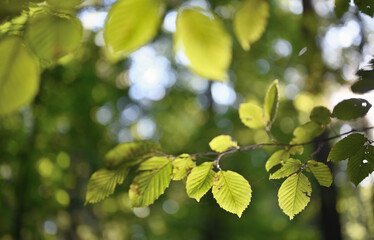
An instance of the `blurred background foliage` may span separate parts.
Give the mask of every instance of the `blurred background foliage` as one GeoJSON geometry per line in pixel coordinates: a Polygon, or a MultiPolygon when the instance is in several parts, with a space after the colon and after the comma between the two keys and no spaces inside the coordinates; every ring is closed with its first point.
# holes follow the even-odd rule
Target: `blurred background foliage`
{"type": "MultiPolygon", "coordinates": [[[[175,30],[176,9],[183,4],[213,9],[223,19],[228,33],[233,34],[231,20],[240,0],[168,0],[166,13],[161,28],[153,41],[131,54],[125,60],[114,63],[107,58],[103,38],[103,26],[106,15],[114,0],[86,0],[73,9],[83,26],[82,44],[74,51],[61,59],[59,54],[41,56],[44,69],[41,76],[40,90],[33,103],[16,114],[0,117],[0,239],[181,239],[372,239],[374,235],[374,181],[371,175],[355,189],[345,175],[346,162],[334,167],[334,187],[322,190],[314,181],[311,202],[305,210],[292,221],[278,209],[277,192],[281,182],[268,179],[264,166],[266,160],[275,147],[234,154],[221,162],[221,168],[240,172],[250,183],[253,190],[252,202],[240,219],[220,209],[209,192],[199,203],[187,197],[183,182],[173,182],[165,194],[150,207],[131,209],[127,192],[130,180],[118,187],[114,195],[95,205],[83,206],[89,175],[104,165],[103,160],[105,153],[118,143],[147,139],[159,141],[164,152],[174,155],[209,151],[208,141],[220,134],[230,134],[242,145],[265,142],[267,138],[265,130],[250,130],[241,123],[237,112],[239,104],[245,101],[262,102],[268,85],[276,78],[280,80],[281,100],[279,114],[271,132],[281,142],[289,141],[296,126],[307,121],[312,107],[323,104],[330,107],[349,96],[354,96],[348,86],[357,79],[354,73],[371,59],[374,52],[374,32],[373,7],[357,0],[358,7],[346,0],[269,0],[270,12],[267,28],[261,39],[252,45],[250,52],[245,52],[233,36],[233,57],[226,82],[211,82],[188,71],[180,58],[173,53],[172,34],[175,30]],[[57,62],[49,62],[54,57],[59,58],[57,62]],[[326,213],[332,218],[326,222],[326,213]]],[[[0,0],[0,38],[6,38],[10,20],[23,22],[21,14],[29,6],[46,5],[40,0],[0,0]]],[[[345,132],[356,125],[336,124],[332,132],[345,132]]],[[[360,125],[373,125],[374,114],[369,112],[367,120],[361,120],[360,125]]],[[[60,9],[71,8],[51,0],[49,4],[60,9]]],[[[367,93],[362,97],[373,101],[373,93],[367,93]]],[[[23,31],[16,23],[11,31],[23,31]]],[[[47,35],[56,30],[42,25],[48,30],[47,35]]],[[[305,155],[314,151],[311,146],[305,155]]],[[[34,29],[27,36],[32,38],[34,29]]]]}

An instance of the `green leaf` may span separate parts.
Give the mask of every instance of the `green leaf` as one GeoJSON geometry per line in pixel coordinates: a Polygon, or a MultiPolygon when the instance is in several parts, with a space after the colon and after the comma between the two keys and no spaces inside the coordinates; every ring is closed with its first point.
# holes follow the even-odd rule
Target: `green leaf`
{"type": "Polygon", "coordinates": [[[231,136],[227,135],[220,135],[211,140],[209,144],[210,148],[214,151],[219,152],[224,152],[231,148],[236,148],[238,145],[236,141],[233,141],[231,136]]]}
{"type": "Polygon", "coordinates": [[[69,9],[73,8],[78,5],[83,1],[81,0],[47,0],[47,3],[52,6],[58,8],[65,9],[69,9]]]}
{"type": "Polygon", "coordinates": [[[291,158],[287,160],[282,165],[282,167],[270,175],[269,179],[278,179],[282,178],[287,177],[293,173],[301,169],[302,164],[300,160],[291,158]]]}
{"type": "Polygon", "coordinates": [[[367,112],[368,112],[372,105],[366,100],[364,99],[354,98],[350,98],[352,99],[345,100],[339,103],[335,106],[333,110],[332,117],[335,117],[341,120],[351,120],[365,116],[367,112]]]}
{"type": "Polygon", "coordinates": [[[324,131],[325,127],[318,124],[312,121],[310,121],[296,128],[293,133],[294,137],[291,141],[290,144],[295,144],[306,143],[311,141],[315,138],[321,135],[324,131]]]}
{"type": "Polygon", "coordinates": [[[119,0],[113,5],[108,14],[104,30],[104,38],[107,49],[110,53],[117,57],[123,57],[136,50],[151,41],[156,35],[160,26],[165,8],[164,1],[160,0],[119,0]]]}
{"type": "Polygon", "coordinates": [[[172,164],[171,160],[165,157],[153,157],[144,162],[140,165],[138,170],[144,171],[135,176],[131,185],[130,184],[129,196],[132,207],[142,207],[150,205],[164,193],[166,189],[169,185],[172,178],[172,164]]]}
{"type": "Polygon", "coordinates": [[[278,199],[279,205],[285,214],[289,216],[290,220],[292,220],[296,214],[300,213],[307,205],[309,203],[312,190],[311,184],[306,176],[302,173],[298,173],[291,176],[286,179],[282,184],[278,192],[278,199]]]}
{"type": "Polygon", "coordinates": [[[356,186],[363,180],[371,173],[374,171],[374,147],[370,145],[366,146],[362,146],[358,152],[349,158],[348,164],[347,167],[347,175],[351,182],[355,184],[356,186]]]}
{"type": "Polygon", "coordinates": [[[180,180],[184,178],[186,176],[187,172],[194,168],[196,164],[195,163],[190,156],[191,155],[185,154],[180,154],[173,162],[173,180],[180,180]]]}
{"type": "Polygon", "coordinates": [[[265,121],[262,108],[254,104],[250,103],[244,103],[239,105],[239,115],[241,120],[243,124],[250,128],[261,128],[266,126],[266,121],[265,121]]]}
{"type": "Polygon", "coordinates": [[[251,187],[246,179],[238,173],[230,171],[219,171],[215,176],[212,191],[213,195],[220,207],[227,211],[238,215],[239,219],[243,212],[249,204],[251,200],[251,196],[252,192],[251,187]]]}
{"type": "Polygon", "coordinates": [[[39,67],[35,58],[24,45],[21,39],[17,37],[7,37],[0,41],[0,111],[0,115],[5,115],[13,113],[32,102],[39,90],[39,67]]]}
{"type": "Polygon", "coordinates": [[[105,157],[105,160],[108,168],[114,168],[122,164],[129,166],[133,166],[138,164],[147,158],[153,155],[160,150],[160,144],[150,141],[140,141],[138,142],[123,143],[118,145],[107,153],[105,157]]]}
{"type": "Polygon", "coordinates": [[[308,162],[307,160],[307,165],[310,170],[318,182],[321,186],[330,187],[333,181],[331,172],[329,167],[325,164],[321,162],[318,162],[313,160],[309,160],[308,162]]]}
{"type": "MultiPolygon", "coordinates": [[[[267,125],[271,125],[275,118],[278,110],[279,102],[278,84],[278,80],[275,80],[269,88],[265,97],[264,110],[264,118],[266,119],[267,125]]],[[[249,0],[251,1],[253,0],[249,0]]]]}
{"type": "Polygon", "coordinates": [[[296,145],[298,146],[293,146],[289,148],[288,148],[287,152],[288,150],[289,154],[294,155],[302,155],[304,151],[304,147],[301,145],[296,145]]]}
{"type": "Polygon", "coordinates": [[[367,140],[362,134],[354,133],[344,138],[335,144],[332,148],[328,156],[327,161],[331,161],[336,162],[344,160],[352,156],[358,152],[367,140]]]}
{"type": "Polygon", "coordinates": [[[226,31],[222,22],[217,15],[209,11],[204,10],[200,8],[182,8],[178,14],[176,25],[176,31],[174,35],[174,46],[177,54],[183,52],[189,61],[188,68],[195,73],[204,78],[221,81],[227,79],[227,75],[226,72],[230,64],[232,55],[232,49],[231,51],[232,41],[230,36],[226,31]]]}
{"type": "Polygon", "coordinates": [[[30,19],[28,23],[25,37],[31,48],[40,59],[43,65],[48,65],[77,49],[80,45],[82,36],[82,27],[78,18],[70,16],[71,17],[64,17],[48,14],[43,12],[39,12],[30,19]]]}
{"type": "Polygon", "coordinates": [[[371,17],[373,16],[374,8],[374,2],[365,0],[354,0],[354,2],[357,6],[360,11],[370,16],[371,17]]]}
{"type": "Polygon", "coordinates": [[[286,161],[289,157],[289,152],[288,152],[284,150],[278,150],[270,156],[270,157],[267,161],[265,165],[265,168],[268,173],[273,167],[286,161]]]}
{"type": "MultiPolygon", "coordinates": [[[[356,82],[351,86],[351,89],[354,93],[363,94],[368,92],[374,90],[374,78],[370,79],[363,79],[356,82]]],[[[373,69],[372,72],[374,72],[373,69]]]]}
{"type": "Polygon", "coordinates": [[[239,6],[238,10],[235,15],[233,25],[234,23],[234,31],[237,38],[243,49],[247,51],[250,49],[250,45],[260,39],[264,32],[266,27],[269,14],[269,5],[267,1],[263,0],[246,0],[239,6]]]}
{"type": "Polygon", "coordinates": [[[109,170],[104,168],[100,169],[92,174],[89,180],[87,188],[85,204],[90,203],[95,203],[99,202],[104,199],[115,191],[117,184],[122,184],[128,173],[128,168],[120,168],[116,170],[109,170]]]}
{"type": "Polygon", "coordinates": [[[188,175],[186,185],[186,190],[189,197],[194,198],[199,202],[200,200],[212,186],[215,173],[212,169],[213,167],[213,163],[211,162],[204,162],[204,163],[192,169],[191,173],[188,175]]]}
{"type": "Polygon", "coordinates": [[[331,121],[330,117],[331,113],[330,113],[329,109],[326,108],[322,106],[317,106],[319,107],[314,107],[310,115],[310,119],[314,122],[315,122],[321,125],[326,125],[330,123],[331,121]]]}

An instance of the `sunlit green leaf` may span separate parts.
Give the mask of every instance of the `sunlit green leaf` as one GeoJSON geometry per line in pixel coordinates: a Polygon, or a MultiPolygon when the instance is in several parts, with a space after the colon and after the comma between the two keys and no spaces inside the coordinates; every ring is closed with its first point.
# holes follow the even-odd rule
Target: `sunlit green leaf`
{"type": "Polygon", "coordinates": [[[32,49],[44,65],[47,65],[72,52],[80,46],[82,35],[82,27],[78,18],[72,16],[67,17],[57,16],[41,12],[34,15],[28,22],[26,33],[26,39],[32,49]]]}
{"type": "Polygon", "coordinates": [[[231,148],[234,148],[238,146],[237,142],[232,140],[232,137],[228,135],[220,135],[211,140],[209,144],[210,148],[214,151],[219,152],[224,152],[231,148]]]}
{"type": "Polygon", "coordinates": [[[332,117],[335,117],[341,120],[352,120],[361,117],[365,116],[367,112],[368,112],[372,105],[366,100],[365,99],[351,98],[352,99],[345,100],[339,103],[335,106],[333,110],[332,117]]]}
{"type": "Polygon", "coordinates": [[[225,210],[232,213],[237,214],[240,219],[243,212],[249,204],[251,200],[251,194],[252,192],[251,187],[246,179],[238,173],[230,171],[219,171],[215,176],[212,191],[214,197],[219,205],[225,210]]]}
{"type": "Polygon", "coordinates": [[[304,151],[304,147],[301,145],[296,145],[298,146],[293,146],[289,148],[288,149],[289,154],[294,155],[302,155],[304,151]]]}
{"type": "Polygon", "coordinates": [[[296,128],[293,133],[294,137],[291,141],[290,144],[295,144],[306,143],[321,135],[324,131],[324,126],[322,126],[312,121],[310,121],[296,128]]]}
{"type": "Polygon", "coordinates": [[[199,202],[200,200],[212,186],[215,173],[212,169],[213,167],[213,163],[211,162],[204,162],[204,163],[192,169],[191,173],[189,174],[187,178],[186,187],[187,193],[189,197],[194,198],[199,202]]]}
{"type": "Polygon", "coordinates": [[[265,165],[265,168],[268,173],[273,167],[286,161],[289,157],[289,152],[288,152],[284,150],[278,150],[270,156],[270,157],[267,161],[265,165]]]}
{"type": "Polygon", "coordinates": [[[330,123],[331,121],[330,117],[331,113],[330,113],[329,109],[326,108],[322,106],[317,106],[319,107],[314,107],[310,115],[310,118],[312,121],[322,125],[326,125],[330,123]]]}
{"type": "Polygon", "coordinates": [[[190,155],[186,154],[180,154],[173,162],[173,180],[179,180],[183,179],[186,175],[188,171],[189,171],[196,166],[195,162],[191,159],[190,155]]]}
{"type": "Polygon", "coordinates": [[[90,178],[87,186],[86,199],[86,203],[96,203],[102,200],[114,192],[117,184],[122,184],[128,173],[128,168],[120,168],[116,170],[100,169],[92,174],[90,178]]]}
{"type": "Polygon", "coordinates": [[[300,169],[302,165],[301,161],[297,159],[289,158],[291,159],[286,160],[285,163],[282,164],[282,167],[270,175],[269,179],[278,179],[282,178],[287,177],[293,173],[294,173],[300,169]]]}
{"type": "Polygon", "coordinates": [[[261,128],[266,126],[266,121],[265,121],[262,108],[254,104],[250,103],[244,103],[239,105],[239,115],[241,120],[243,124],[250,128],[261,128]]]}
{"type": "Polygon", "coordinates": [[[331,161],[335,162],[344,160],[352,156],[358,152],[367,140],[362,134],[354,133],[344,138],[335,144],[332,148],[328,156],[327,161],[331,161]]]}
{"type": "Polygon", "coordinates": [[[308,162],[307,160],[307,165],[310,170],[318,182],[321,186],[330,187],[333,181],[331,172],[329,167],[325,164],[321,162],[318,162],[313,160],[309,160],[308,162]]]}
{"type": "Polygon", "coordinates": [[[245,0],[239,7],[235,15],[234,20],[234,30],[235,34],[243,49],[247,51],[250,49],[250,45],[260,39],[265,30],[269,14],[269,3],[265,0],[245,0]]]}
{"type": "Polygon", "coordinates": [[[374,147],[370,145],[366,146],[363,146],[353,155],[349,157],[349,159],[347,167],[347,175],[350,181],[356,185],[356,186],[363,180],[371,173],[374,171],[374,147]]]}
{"type": "Polygon", "coordinates": [[[269,88],[265,97],[264,110],[264,117],[266,120],[267,124],[271,124],[274,120],[276,116],[278,110],[279,102],[278,83],[278,80],[275,80],[269,88]]]}
{"type": "Polygon", "coordinates": [[[58,8],[65,9],[69,9],[73,8],[81,3],[84,0],[47,0],[47,3],[52,6],[58,8]]]}
{"type": "Polygon", "coordinates": [[[114,168],[122,164],[126,164],[128,166],[132,166],[138,164],[147,158],[153,155],[160,150],[160,144],[150,141],[140,141],[138,142],[123,143],[118,145],[112,149],[106,154],[105,159],[107,167],[114,168]]]}
{"type": "Polygon", "coordinates": [[[142,172],[135,176],[131,185],[130,184],[129,196],[132,207],[141,207],[150,205],[164,193],[166,189],[169,185],[172,178],[172,164],[171,160],[165,157],[153,157],[144,162],[140,165],[138,170],[142,172]]]}
{"type": "Polygon", "coordinates": [[[197,8],[182,8],[178,14],[176,26],[176,31],[174,37],[174,46],[177,54],[183,52],[188,59],[189,63],[187,67],[192,71],[200,76],[208,79],[221,81],[227,79],[227,75],[226,72],[230,64],[232,54],[231,49],[232,41],[230,36],[226,31],[222,22],[217,15],[212,12],[197,8]]]}
{"type": "Polygon", "coordinates": [[[35,58],[24,45],[21,39],[17,37],[8,37],[0,41],[0,115],[10,114],[20,109],[33,101],[34,98],[38,92],[39,88],[39,67],[35,58]]]}
{"type": "Polygon", "coordinates": [[[278,199],[280,207],[287,216],[292,220],[296,214],[300,213],[307,205],[309,203],[312,190],[311,185],[307,177],[303,173],[299,173],[291,176],[286,179],[282,184],[278,192],[278,199]]]}
{"type": "Polygon", "coordinates": [[[164,5],[164,1],[160,0],[118,0],[109,11],[104,30],[104,37],[107,49],[112,55],[123,57],[151,41],[156,35],[161,22],[165,7],[164,5]]]}

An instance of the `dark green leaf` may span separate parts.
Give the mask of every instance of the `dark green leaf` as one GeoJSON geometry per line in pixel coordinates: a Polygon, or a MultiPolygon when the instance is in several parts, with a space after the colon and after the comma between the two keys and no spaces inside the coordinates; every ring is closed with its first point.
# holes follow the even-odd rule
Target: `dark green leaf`
{"type": "Polygon", "coordinates": [[[355,134],[351,134],[338,142],[333,146],[328,156],[328,157],[327,161],[331,161],[335,162],[339,161],[344,160],[352,156],[358,152],[367,140],[362,134],[354,133],[355,134]]]}
{"type": "Polygon", "coordinates": [[[328,108],[321,106],[317,106],[319,107],[314,107],[310,115],[310,119],[315,122],[322,125],[326,125],[330,123],[331,121],[330,116],[331,114],[328,108]]]}
{"type": "MultiPolygon", "coordinates": [[[[368,92],[372,90],[374,90],[374,78],[370,79],[363,79],[356,82],[351,86],[351,90],[355,93],[363,94],[364,93],[368,92]]],[[[373,70],[372,72],[374,72],[373,70]]]]}
{"type": "Polygon", "coordinates": [[[371,107],[371,105],[368,101],[364,99],[352,98],[353,99],[348,99],[341,102],[336,105],[333,110],[332,117],[335,117],[341,120],[352,120],[361,117],[365,116],[371,107]]]}
{"type": "Polygon", "coordinates": [[[354,183],[356,186],[363,180],[372,172],[374,171],[374,163],[373,159],[374,151],[374,147],[370,145],[368,146],[362,146],[356,153],[356,154],[350,157],[348,162],[347,169],[347,174],[350,181],[354,183]]]}

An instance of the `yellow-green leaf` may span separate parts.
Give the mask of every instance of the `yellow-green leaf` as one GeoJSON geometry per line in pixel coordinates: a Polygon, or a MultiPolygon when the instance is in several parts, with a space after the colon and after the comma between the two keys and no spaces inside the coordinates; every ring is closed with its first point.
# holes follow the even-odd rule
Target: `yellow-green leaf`
{"type": "Polygon", "coordinates": [[[362,134],[354,133],[344,138],[335,144],[332,148],[328,156],[327,161],[331,161],[336,162],[344,160],[352,156],[358,152],[367,140],[362,134]]]}
{"type": "Polygon", "coordinates": [[[141,141],[137,142],[123,143],[118,145],[112,149],[106,154],[105,159],[108,168],[114,168],[122,164],[126,164],[128,166],[132,166],[138,164],[147,158],[148,158],[155,154],[156,151],[160,150],[160,144],[150,141],[141,141]]]}
{"type": "Polygon", "coordinates": [[[325,127],[316,123],[312,121],[310,121],[296,128],[293,133],[294,137],[291,141],[290,144],[295,144],[306,143],[321,135],[324,131],[325,127]]]}
{"type": "Polygon", "coordinates": [[[234,148],[238,146],[237,142],[232,140],[232,137],[228,135],[220,135],[211,140],[209,144],[210,148],[214,151],[219,152],[224,152],[231,148],[234,148]]]}
{"type": "Polygon", "coordinates": [[[90,178],[87,186],[86,199],[85,204],[90,203],[96,203],[102,200],[114,192],[117,184],[122,184],[128,173],[128,168],[120,168],[116,170],[101,169],[93,173],[90,178]]]}
{"type": "Polygon", "coordinates": [[[232,213],[237,214],[240,219],[243,212],[249,204],[251,200],[251,194],[252,192],[251,187],[246,179],[238,173],[230,171],[219,171],[216,175],[214,181],[212,191],[214,197],[219,205],[225,210],[232,213]]]}
{"type": "Polygon", "coordinates": [[[309,203],[312,190],[311,185],[307,177],[301,173],[297,173],[299,174],[294,174],[286,179],[282,184],[278,192],[278,199],[280,207],[287,216],[292,220],[296,214],[300,213],[307,205],[309,203]]]}
{"type": "Polygon", "coordinates": [[[278,150],[270,156],[270,157],[267,161],[265,165],[265,168],[268,173],[274,166],[275,166],[284,162],[289,158],[289,154],[287,151],[283,150],[278,150]]]}
{"type": "Polygon", "coordinates": [[[166,189],[169,185],[172,178],[172,165],[171,160],[165,157],[153,157],[144,162],[140,165],[138,170],[146,170],[135,176],[131,185],[130,184],[129,196],[132,207],[142,207],[150,205],[164,193],[166,189]]]}
{"type": "Polygon", "coordinates": [[[246,0],[239,6],[238,10],[235,15],[234,20],[234,31],[237,38],[243,49],[247,51],[250,49],[250,45],[260,39],[266,28],[268,18],[269,14],[269,5],[266,0],[246,0]]]}
{"type": "Polygon", "coordinates": [[[39,67],[35,58],[24,45],[21,39],[17,37],[6,37],[0,43],[0,115],[10,114],[31,103],[38,92],[39,88],[39,67]]]}
{"type": "Polygon", "coordinates": [[[186,176],[187,172],[194,168],[196,164],[195,163],[192,159],[189,154],[180,154],[173,162],[173,180],[175,180],[177,181],[182,179],[186,176]]]}
{"type": "Polygon", "coordinates": [[[176,26],[176,31],[174,37],[174,45],[176,53],[183,52],[189,61],[188,68],[195,73],[207,79],[220,81],[228,79],[226,72],[231,62],[232,52],[231,48],[232,42],[230,35],[226,31],[222,22],[215,13],[199,8],[182,8],[178,14],[176,26]]]}
{"type": "Polygon", "coordinates": [[[293,173],[294,173],[300,169],[302,165],[301,161],[297,159],[289,158],[291,159],[286,160],[285,163],[282,164],[282,167],[270,175],[269,179],[278,179],[282,178],[287,177],[293,173]]]}
{"type": "Polygon", "coordinates": [[[107,49],[113,55],[120,57],[124,57],[151,41],[157,34],[165,8],[164,1],[160,0],[120,0],[113,5],[113,6],[110,10],[105,24],[104,37],[107,49]]]}
{"type": "Polygon", "coordinates": [[[26,39],[32,49],[44,65],[48,65],[62,57],[72,52],[80,46],[82,35],[82,27],[78,18],[72,16],[68,17],[63,17],[45,13],[43,12],[39,12],[30,19],[27,26],[26,35],[26,39]]]}
{"type": "Polygon", "coordinates": [[[294,155],[302,155],[304,151],[304,147],[301,145],[296,145],[298,146],[293,146],[289,148],[288,149],[289,154],[294,155]]]}
{"type": "Polygon", "coordinates": [[[201,198],[202,197],[207,193],[212,186],[215,173],[212,169],[213,167],[213,163],[211,162],[204,162],[204,163],[192,169],[191,173],[188,175],[186,185],[186,190],[189,197],[194,198],[199,202],[201,198]]]}
{"type": "Polygon", "coordinates": [[[275,80],[269,88],[265,97],[264,108],[264,117],[267,125],[271,125],[275,118],[278,110],[279,102],[278,84],[278,80],[275,80]]]}
{"type": "Polygon", "coordinates": [[[52,6],[58,8],[65,9],[69,9],[73,8],[81,3],[84,0],[47,0],[47,3],[52,6]]]}
{"type": "Polygon", "coordinates": [[[307,163],[307,165],[310,170],[318,182],[321,186],[330,187],[333,181],[331,172],[329,167],[325,164],[321,162],[313,161],[315,160],[309,160],[307,163]]]}
{"type": "Polygon", "coordinates": [[[239,105],[239,115],[241,120],[243,124],[250,128],[261,128],[266,126],[266,121],[265,121],[262,108],[254,104],[250,103],[244,103],[239,105]]]}

